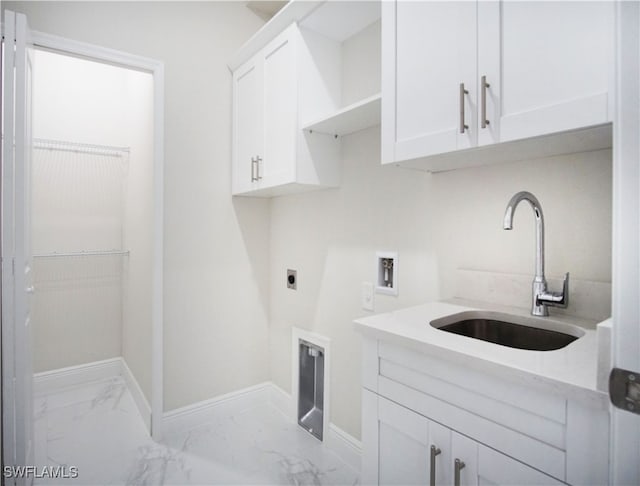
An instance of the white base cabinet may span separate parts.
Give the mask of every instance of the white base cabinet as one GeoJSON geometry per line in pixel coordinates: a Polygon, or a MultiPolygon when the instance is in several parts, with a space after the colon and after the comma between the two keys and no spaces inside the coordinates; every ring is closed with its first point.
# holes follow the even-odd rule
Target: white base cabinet
{"type": "Polygon", "coordinates": [[[558,393],[524,386],[515,379],[500,378],[454,362],[446,361],[383,341],[378,341],[365,336],[363,352],[362,439],[363,443],[362,484],[514,485],[607,484],[609,467],[609,409],[598,401],[582,403],[558,393]]]}
{"type": "Polygon", "coordinates": [[[368,442],[376,442],[378,451],[377,468],[364,484],[396,485],[484,485],[488,484],[505,485],[559,485],[563,483],[510,457],[496,451],[400,405],[364,389],[363,400],[378,410],[368,416],[369,422],[362,425],[373,435],[368,442]]]}

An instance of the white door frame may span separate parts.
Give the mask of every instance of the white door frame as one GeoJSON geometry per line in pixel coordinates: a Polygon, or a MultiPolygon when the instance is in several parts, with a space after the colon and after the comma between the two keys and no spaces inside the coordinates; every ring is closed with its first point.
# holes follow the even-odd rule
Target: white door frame
{"type": "Polygon", "coordinates": [[[13,106],[16,93],[14,73],[15,65],[16,28],[15,13],[7,11],[5,15],[5,22],[2,29],[5,47],[3,60],[4,66],[3,93],[5,100],[3,107],[3,136],[7,142],[3,144],[2,166],[2,246],[2,385],[3,459],[3,465],[12,465],[18,462],[25,462],[26,458],[21,456],[18,450],[16,437],[18,414],[15,400],[16,388],[14,381],[16,374],[16,368],[14,358],[14,349],[18,325],[15,318],[15,263],[14,224],[16,210],[14,204],[14,196],[16,189],[14,180],[15,168],[14,142],[16,129],[14,110],[13,106]]]}
{"type": "MultiPolygon", "coordinates": [[[[613,141],[613,223],[612,246],[612,354],[614,367],[640,372],[640,3],[617,0],[616,5],[616,70],[614,136],[613,141]]],[[[611,466],[610,484],[640,484],[640,416],[612,407],[610,460],[611,466]]]]}
{"type": "Polygon", "coordinates": [[[153,242],[152,337],[152,360],[151,421],[151,435],[156,441],[162,438],[163,398],[163,204],[164,182],[163,172],[164,166],[164,62],[86,43],[34,31],[32,37],[34,47],[47,49],[70,55],[150,73],[153,77],[154,96],[153,163],[153,202],[154,206],[153,225],[153,242]]]}

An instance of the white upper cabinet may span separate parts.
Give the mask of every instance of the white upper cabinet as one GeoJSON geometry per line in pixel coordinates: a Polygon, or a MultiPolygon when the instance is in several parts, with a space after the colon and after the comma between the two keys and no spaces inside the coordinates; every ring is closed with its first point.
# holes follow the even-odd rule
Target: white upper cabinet
{"type": "Polygon", "coordinates": [[[333,136],[322,134],[305,135],[299,127],[299,119],[303,114],[304,105],[301,101],[301,94],[309,89],[305,86],[313,80],[313,73],[301,74],[301,67],[308,63],[303,59],[307,54],[302,36],[297,24],[292,24],[233,72],[233,119],[232,194],[237,195],[268,197],[326,187],[336,187],[339,183],[339,145],[333,136]]]}
{"type": "Polygon", "coordinates": [[[250,39],[230,63],[233,74],[233,119],[232,194],[267,197],[329,187],[338,187],[340,179],[340,137],[380,123],[380,3],[376,1],[334,1],[320,2],[292,1],[250,39]]]}
{"type": "MultiPolygon", "coordinates": [[[[609,2],[548,2],[498,0],[473,2],[422,2],[400,1],[382,2],[382,163],[391,163],[426,158],[415,164],[402,164],[429,170],[441,170],[498,161],[519,152],[511,148],[486,156],[473,152],[443,164],[431,156],[457,152],[463,149],[490,145],[604,125],[612,120],[611,74],[613,70],[613,4],[609,2]]],[[[575,138],[569,137],[522,146],[520,152],[538,156],[580,150],[575,138]]],[[[580,140],[597,145],[610,144],[610,138],[594,131],[591,136],[583,136],[580,140]]]]}

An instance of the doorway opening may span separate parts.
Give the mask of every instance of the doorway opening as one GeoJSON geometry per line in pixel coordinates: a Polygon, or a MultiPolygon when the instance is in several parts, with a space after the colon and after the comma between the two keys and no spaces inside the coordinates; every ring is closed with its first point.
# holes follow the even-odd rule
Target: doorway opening
{"type": "Polygon", "coordinates": [[[118,376],[131,394],[148,430],[151,426],[152,310],[154,223],[153,147],[154,115],[153,77],[151,73],[45,50],[34,50],[32,171],[31,178],[33,271],[35,292],[33,300],[33,341],[34,407],[52,412],[44,397],[88,382],[118,376]]]}
{"type": "MultiPolygon", "coordinates": [[[[35,291],[32,303],[33,326],[34,424],[36,463],[40,445],[47,444],[45,414],[54,413],[52,397],[62,394],[73,397],[73,390],[95,381],[97,394],[110,389],[113,406],[126,390],[131,396],[147,428],[151,431],[153,312],[154,198],[154,79],[151,73],[45,50],[34,50],[32,170],[31,179],[33,274],[35,291]]],[[[97,400],[87,395],[84,400],[97,400]]]]}

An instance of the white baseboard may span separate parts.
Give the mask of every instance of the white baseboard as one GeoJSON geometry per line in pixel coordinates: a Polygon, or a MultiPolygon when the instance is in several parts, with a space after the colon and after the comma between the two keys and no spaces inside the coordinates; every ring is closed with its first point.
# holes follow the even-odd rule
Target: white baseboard
{"type": "Polygon", "coordinates": [[[34,394],[36,397],[45,395],[59,391],[65,388],[76,386],[120,375],[122,367],[122,358],[117,357],[109,359],[68,367],[53,370],[34,374],[34,394]]]}
{"type": "Polygon", "coordinates": [[[259,406],[267,405],[269,401],[269,389],[272,383],[266,382],[213,398],[199,402],[164,413],[162,430],[164,434],[186,430],[211,421],[222,415],[227,416],[236,412],[259,406]]]}
{"type": "Polygon", "coordinates": [[[58,392],[70,387],[80,386],[85,384],[118,376],[122,376],[131,394],[148,431],[150,427],[151,411],[149,404],[138,383],[122,356],[109,359],[34,374],[34,396],[39,397],[58,392]]]}
{"type": "Polygon", "coordinates": [[[121,373],[129,391],[131,394],[133,399],[144,422],[147,430],[151,430],[151,408],[139,384],[127,364],[125,360],[121,357],[121,373]]]}
{"type": "Polygon", "coordinates": [[[334,424],[330,422],[329,431],[325,443],[327,447],[338,455],[344,461],[357,471],[361,471],[362,442],[358,440],[334,424]]]}
{"type": "Polygon", "coordinates": [[[296,422],[292,396],[276,385],[270,382],[269,393],[269,402],[274,408],[282,413],[290,422],[294,423],[296,422]]]}

